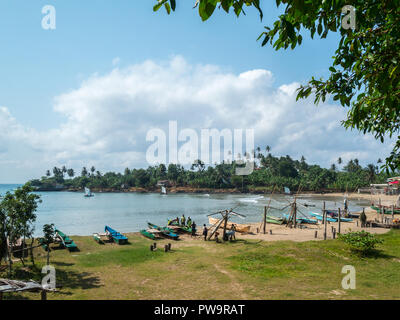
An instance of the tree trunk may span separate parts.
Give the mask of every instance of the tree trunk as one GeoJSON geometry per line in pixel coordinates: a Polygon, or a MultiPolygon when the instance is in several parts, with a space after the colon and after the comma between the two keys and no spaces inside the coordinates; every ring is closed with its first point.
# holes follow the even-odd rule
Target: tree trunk
{"type": "Polygon", "coordinates": [[[49,265],[50,253],[50,249],[48,245],[47,250],[47,265],[49,265]]]}
{"type": "Polygon", "coordinates": [[[29,253],[30,253],[30,258],[33,265],[35,265],[33,251],[34,238],[32,236],[32,240],[31,241],[29,253]]]}

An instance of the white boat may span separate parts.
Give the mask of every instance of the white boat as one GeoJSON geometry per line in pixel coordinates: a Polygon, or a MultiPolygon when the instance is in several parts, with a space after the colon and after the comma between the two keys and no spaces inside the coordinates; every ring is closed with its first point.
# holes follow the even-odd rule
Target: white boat
{"type": "Polygon", "coordinates": [[[92,197],[95,195],[93,194],[92,194],[90,189],[85,187],[85,192],[84,197],[92,197]]]}

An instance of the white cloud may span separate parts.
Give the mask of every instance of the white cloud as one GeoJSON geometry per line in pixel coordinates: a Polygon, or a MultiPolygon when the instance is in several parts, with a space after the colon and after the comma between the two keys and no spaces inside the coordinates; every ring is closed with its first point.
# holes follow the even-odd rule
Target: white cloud
{"type": "MultiPolygon", "coordinates": [[[[297,83],[286,84],[276,88],[273,84],[273,75],[269,70],[251,70],[238,74],[227,72],[216,66],[190,64],[178,55],[166,62],[148,61],[122,69],[117,68],[104,75],[94,74],[83,82],[78,89],[57,96],[54,100],[54,110],[66,118],[60,127],[45,131],[38,131],[23,127],[13,118],[5,107],[0,108],[0,181],[12,181],[13,176],[28,179],[43,174],[45,169],[64,164],[76,168],[94,165],[101,170],[115,170],[122,171],[124,167],[147,166],[144,153],[150,144],[145,140],[147,131],[151,128],[167,129],[169,120],[178,120],[178,130],[191,127],[199,133],[202,128],[255,129],[255,144],[265,150],[266,145],[271,145],[273,154],[282,155],[288,154],[296,158],[304,155],[308,161],[328,166],[340,156],[345,160],[356,157],[362,162],[375,162],[378,157],[384,158],[391,148],[389,144],[382,145],[370,136],[363,136],[355,132],[347,131],[339,125],[346,115],[345,110],[339,106],[326,103],[315,108],[312,100],[295,102],[297,83]]],[[[114,65],[120,62],[114,59],[114,65]]]]}

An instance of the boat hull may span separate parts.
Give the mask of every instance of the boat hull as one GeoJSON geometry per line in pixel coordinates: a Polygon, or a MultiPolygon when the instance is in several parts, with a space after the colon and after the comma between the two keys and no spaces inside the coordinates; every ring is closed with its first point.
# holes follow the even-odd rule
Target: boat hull
{"type": "MultiPolygon", "coordinates": [[[[245,225],[241,224],[233,223],[235,226],[235,231],[238,232],[245,233],[249,233],[250,231],[251,226],[249,225],[245,225]]],[[[217,223],[220,219],[209,217],[209,224],[213,225],[217,223]]],[[[228,222],[226,229],[229,230],[231,230],[231,225],[233,224],[228,222]]],[[[223,229],[223,224],[222,223],[219,227],[223,229]]]]}
{"type": "Polygon", "coordinates": [[[120,245],[122,245],[128,243],[128,238],[120,233],[107,226],[105,226],[105,231],[112,240],[116,243],[120,245]]]}

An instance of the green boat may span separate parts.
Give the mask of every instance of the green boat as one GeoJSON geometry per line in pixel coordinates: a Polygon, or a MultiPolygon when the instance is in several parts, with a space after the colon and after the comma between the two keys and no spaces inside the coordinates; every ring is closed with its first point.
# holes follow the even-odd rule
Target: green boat
{"type": "Polygon", "coordinates": [[[100,234],[96,233],[93,234],[93,238],[97,243],[102,244],[104,244],[104,242],[101,238],[100,234]]]}
{"type": "Polygon", "coordinates": [[[38,241],[42,248],[47,252],[48,250],[48,245],[45,243],[43,242],[45,241],[44,238],[38,238],[38,241]]]}
{"type": "MultiPolygon", "coordinates": [[[[383,213],[386,214],[392,214],[392,209],[391,207],[383,206],[382,205],[383,213]]],[[[371,206],[372,210],[373,209],[379,213],[381,213],[380,208],[377,206],[371,206]]],[[[394,214],[400,214],[400,208],[394,208],[394,214]]]]}
{"type": "Polygon", "coordinates": [[[140,233],[144,236],[150,239],[154,240],[158,239],[157,238],[155,234],[144,229],[139,231],[141,232],[140,233]]]}
{"type": "Polygon", "coordinates": [[[267,216],[266,218],[266,222],[268,223],[281,225],[286,221],[285,219],[271,216],[267,216]]]}
{"type": "Polygon", "coordinates": [[[65,234],[59,230],[57,229],[55,229],[56,234],[60,239],[63,246],[64,247],[65,247],[70,251],[78,250],[77,249],[78,247],[77,246],[72,239],[71,239],[65,234]]]}

